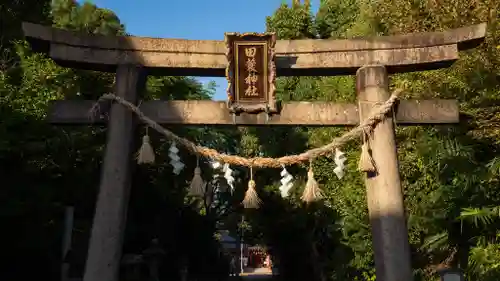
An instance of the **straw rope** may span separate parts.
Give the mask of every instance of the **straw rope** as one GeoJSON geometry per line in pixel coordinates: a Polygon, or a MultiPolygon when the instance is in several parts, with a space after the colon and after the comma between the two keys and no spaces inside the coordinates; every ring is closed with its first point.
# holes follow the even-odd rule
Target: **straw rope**
{"type": "Polygon", "coordinates": [[[142,121],[148,126],[162,134],[169,139],[179,144],[192,153],[233,165],[264,168],[262,167],[277,168],[300,163],[334,152],[336,147],[340,147],[350,141],[357,138],[369,129],[371,129],[377,124],[384,119],[387,113],[391,112],[393,106],[396,102],[402,90],[399,89],[394,91],[388,100],[379,106],[375,107],[370,116],[364,120],[355,128],[341,136],[333,139],[330,143],[318,148],[311,149],[299,154],[274,158],[260,157],[248,158],[236,155],[230,155],[221,153],[216,150],[202,146],[197,145],[190,141],[177,135],[159,124],[147,116],[135,105],[113,94],[106,94],[100,97],[91,109],[90,116],[94,116],[99,109],[99,102],[105,100],[109,100],[117,102],[131,111],[142,121]]]}

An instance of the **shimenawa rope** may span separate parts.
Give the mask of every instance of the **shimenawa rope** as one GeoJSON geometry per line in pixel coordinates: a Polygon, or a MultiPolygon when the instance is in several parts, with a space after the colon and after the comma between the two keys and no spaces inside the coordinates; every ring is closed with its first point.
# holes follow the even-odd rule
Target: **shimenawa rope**
{"type": "Polygon", "coordinates": [[[91,119],[99,109],[99,102],[105,100],[112,100],[131,110],[142,121],[149,126],[165,136],[169,139],[178,143],[183,146],[192,153],[233,165],[264,168],[262,167],[279,168],[290,165],[301,163],[333,152],[337,148],[358,137],[384,119],[386,114],[391,111],[399,96],[402,91],[401,89],[396,89],[387,101],[374,109],[369,117],[361,122],[358,126],[343,135],[332,140],[330,143],[318,148],[311,149],[296,155],[285,156],[278,158],[257,157],[251,158],[247,158],[240,156],[221,153],[213,149],[198,145],[173,133],[145,115],[138,107],[126,100],[113,94],[103,94],[91,109],[90,114],[91,119]]]}

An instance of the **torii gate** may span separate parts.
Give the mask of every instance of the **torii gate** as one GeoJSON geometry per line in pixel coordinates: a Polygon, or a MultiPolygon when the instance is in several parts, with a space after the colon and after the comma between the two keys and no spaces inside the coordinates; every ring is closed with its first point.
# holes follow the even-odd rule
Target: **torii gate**
{"type": "MultiPolygon", "coordinates": [[[[232,115],[225,102],[207,101],[146,101],[139,108],[149,117],[161,124],[200,125],[296,125],[319,126],[353,126],[365,118],[367,110],[360,110],[368,103],[384,102],[389,96],[389,74],[447,67],[459,58],[459,51],[475,47],[485,39],[486,23],[444,32],[422,33],[366,39],[338,40],[278,40],[274,49],[277,76],[320,76],[357,74],[358,104],[344,104],[325,102],[288,102],[270,119],[266,113],[232,115]]],[[[35,50],[45,52],[60,65],[74,68],[116,72],[116,95],[134,103],[138,100],[139,91],[144,88],[144,71],[154,74],[223,77],[228,64],[226,44],[221,41],[165,39],[92,35],[72,32],[23,22],[25,36],[35,50]]],[[[117,104],[112,105],[108,119],[99,116],[89,121],[88,113],[95,101],[77,101],[66,100],[54,102],[49,113],[50,122],[56,124],[83,124],[108,122],[109,128],[101,180],[83,281],[117,281],[130,184],[129,173],[131,169],[132,143],[135,128],[133,113],[117,104]]],[[[412,280],[410,255],[392,117],[388,115],[386,120],[377,125],[373,133],[372,155],[378,169],[378,175],[367,175],[366,182],[369,214],[372,227],[377,279],[383,281],[412,280]]],[[[458,123],[458,103],[454,100],[403,100],[398,105],[395,116],[397,124],[409,125],[419,124],[458,123]]]]}

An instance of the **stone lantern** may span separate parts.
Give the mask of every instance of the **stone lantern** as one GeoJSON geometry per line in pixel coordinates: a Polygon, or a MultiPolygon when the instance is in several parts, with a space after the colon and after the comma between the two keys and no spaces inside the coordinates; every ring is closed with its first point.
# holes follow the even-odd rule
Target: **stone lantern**
{"type": "Polygon", "coordinates": [[[161,261],[161,260],[165,254],[165,253],[161,248],[159,244],[159,240],[155,238],[156,239],[152,239],[150,246],[145,250],[143,252],[143,256],[149,267],[149,276],[151,281],[159,281],[159,268],[161,261]]]}

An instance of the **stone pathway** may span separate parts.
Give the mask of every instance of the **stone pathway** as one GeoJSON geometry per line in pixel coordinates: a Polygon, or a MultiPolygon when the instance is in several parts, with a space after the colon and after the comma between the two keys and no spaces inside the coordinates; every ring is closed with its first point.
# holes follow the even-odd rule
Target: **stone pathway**
{"type": "Polygon", "coordinates": [[[255,268],[257,269],[253,269],[251,272],[247,272],[245,273],[241,276],[243,280],[271,280],[273,276],[271,270],[267,268],[255,268]]]}
{"type": "Polygon", "coordinates": [[[256,280],[262,280],[260,281],[267,280],[272,280],[273,275],[261,275],[255,274],[257,275],[252,275],[242,276],[242,280],[249,280],[247,281],[256,280]]]}

